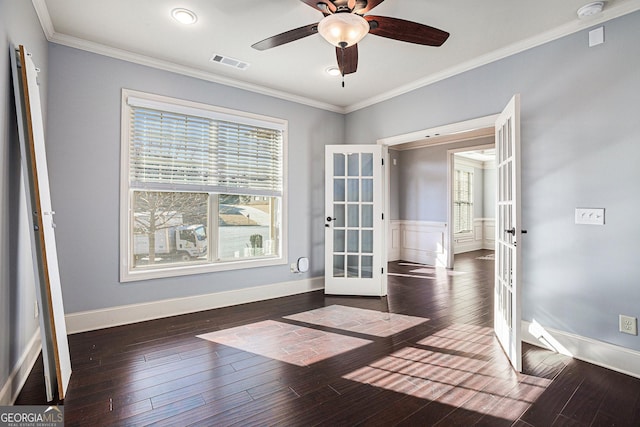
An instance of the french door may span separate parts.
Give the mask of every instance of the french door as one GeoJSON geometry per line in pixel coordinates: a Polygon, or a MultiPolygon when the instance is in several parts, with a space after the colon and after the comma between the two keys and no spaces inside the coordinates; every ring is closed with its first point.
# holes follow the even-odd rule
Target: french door
{"type": "Polygon", "coordinates": [[[520,238],[523,232],[521,225],[520,192],[520,102],[519,95],[515,95],[498,118],[495,125],[496,137],[497,196],[494,313],[494,324],[495,334],[514,368],[519,373],[522,369],[521,329],[521,295],[522,291],[521,268],[521,246],[520,238]]]}
{"type": "Polygon", "coordinates": [[[341,295],[380,296],[386,295],[386,284],[384,272],[386,257],[384,253],[384,236],[382,188],[383,173],[382,158],[382,147],[378,145],[326,145],[325,172],[325,294],[341,295]]]}

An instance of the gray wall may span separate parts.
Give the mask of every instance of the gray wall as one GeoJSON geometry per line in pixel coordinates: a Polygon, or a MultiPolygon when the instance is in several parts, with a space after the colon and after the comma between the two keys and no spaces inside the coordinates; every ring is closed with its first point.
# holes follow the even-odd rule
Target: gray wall
{"type": "MultiPolygon", "coordinates": [[[[0,0],[0,76],[0,278],[0,388],[5,385],[6,381],[27,348],[27,345],[37,330],[38,322],[34,317],[35,290],[25,193],[23,185],[16,117],[10,62],[10,46],[23,44],[33,55],[34,62],[42,69],[39,76],[41,95],[44,105],[46,101],[47,87],[47,44],[31,2],[8,0],[0,0]]],[[[46,108],[42,114],[46,119],[46,108]]]]}
{"type": "Polygon", "coordinates": [[[68,313],[263,285],[322,275],[324,268],[324,161],[324,144],[343,144],[344,119],[342,115],[114,59],[50,43],[49,57],[50,79],[49,103],[48,152],[52,199],[56,214],[58,251],[65,306],[68,313]],[[119,283],[120,117],[122,88],[126,88],[174,97],[286,119],[289,123],[288,155],[289,187],[289,259],[294,260],[301,256],[310,256],[311,271],[303,275],[291,274],[288,265],[125,283],[119,283]]]}
{"type": "Polygon", "coordinates": [[[483,169],[483,209],[482,216],[485,218],[495,218],[496,197],[497,193],[496,182],[496,177],[497,175],[495,167],[494,168],[483,169]]]}
{"type": "MultiPolygon", "coordinates": [[[[640,127],[638,119],[638,101],[640,93],[640,47],[639,39],[640,11],[605,23],[605,44],[588,48],[588,31],[583,31],[347,115],[346,140],[350,143],[374,143],[377,139],[493,114],[502,110],[514,93],[522,94],[522,191],[523,225],[529,232],[522,244],[524,278],[523,315],[525,320],[535,320],[545,326],[634,349],[640,351],[640,337],[618,333],[619,313],[640,317],[640,268],[637,245],[640,234],[640,199],[634,186],[640,182],[640,127]],[[606,207],[606,226],[574,225],[575,207],[606,207]]],[[[443,191],[431,193],[432,203],[424,214],[416,205],[400,215],[441,220],[445,215],[443,191]]],[[[420,191],[417,183],[407,182],[407,191],[420,191]]],[[[434,166],[426,162],[425,173],[434,166]]]]}
{"type": "MultiPolygon", "coordinates": [[[[398,219],[406,220],[447,222],[447,151],[451,149],[467,147],[486,143],[486,141],[463,141],[449,144],[394,152],[398,154],[398,165],[395,173],[391,172],[391,184],[395,180],[399,181],[397,200],[398,219]]],[[[483,216],[484,197],[483,199],[484,178],[483,169],[474,168],[474,215],[477,219],[483,216]]],[[[395,201],[392,195],[391,202],[395,201]]]]}

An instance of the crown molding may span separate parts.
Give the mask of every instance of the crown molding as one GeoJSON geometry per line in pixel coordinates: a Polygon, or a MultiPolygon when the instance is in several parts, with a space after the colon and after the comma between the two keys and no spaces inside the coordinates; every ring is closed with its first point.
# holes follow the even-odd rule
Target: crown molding
{"type": "Polygon", "coordinates": [[[48,41],[54,43],[129,62],[179,74],[260,94],[337,113],[344,114],[346,110],[342,107],[330,104],[257,85],[228,78],[194,68],[112,47],[56,32],[49,15],[45,0],[32,0],[35,9],[46,37],[48,41]]]}
{"type": "Polygon", "coordinates": [[[37,15],[46,38],[48,41],[52,37],[55,32],[45,0],[31,0],[37,15]]]}

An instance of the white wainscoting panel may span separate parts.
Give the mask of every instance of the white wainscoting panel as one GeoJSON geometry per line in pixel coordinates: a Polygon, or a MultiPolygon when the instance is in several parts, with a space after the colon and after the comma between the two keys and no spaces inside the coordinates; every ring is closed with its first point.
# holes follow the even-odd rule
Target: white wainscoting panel
{"type": "Polygon", "coordinates": [[[495,245],[495,218],[475,218],[473,222],[473,230],[465,233],[459,233],[454,235],[454,254],[456,254],[483,249],[494,249],[495,245]]]}
{"type": "Polygon", "coordinates": [[[483,245],[483,249],[495,250],[495,218],[483,218],[483,240],[482,238],[483,245]]]}
{"type": "Polygon", "coordinates": [[[391,220],[389,223],[389,229],[388,231],[389,235],[387,240],[388,242],[388,261],[396,261],[401,259],[401,248],[400,244],[401,236],[401,221],[395,220],[391,220]]]}
{"type": "Polygon", "coordinates": [[[447,228],[446,223],[426,221],[395,220],[390,222],[389,231],[389,238],[388,257],[390,261],[401,260],[430,265],[446,267],[447,228]]]}

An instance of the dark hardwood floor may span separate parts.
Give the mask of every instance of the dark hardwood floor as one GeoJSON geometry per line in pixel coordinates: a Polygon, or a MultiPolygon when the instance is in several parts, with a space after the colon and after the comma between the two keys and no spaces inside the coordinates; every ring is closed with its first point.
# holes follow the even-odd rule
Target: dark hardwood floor
{"type": "MultiPolygon", "coordinates": [[[[456,256],[454,271],[436,270],[411,263],[395,262],[389,265],[389,295],[385,298],[330,297],[317,292],[84,333],[69,336],[73,373],[64,405],[66,426],[128,425],[282,426],[383,426],[404,425],[429,426],[640,426],[640,380],[525,344],[523,374],[514,373],[492,335],[493,261],[479,258],[492,252],[478,251],[456,256]],[[305,343],[336,343],[319,346],[310,360],[305,343]],[[398,327],[390,332],[376,326],[372,323],[392,323],[398,327]],[[286,355],[301,353],[300,358],[284,359],[279,355],[284,348],[286,355]],[[376,320],[377,312],[402,314],[376,320]],[[329,317],[310,322],[318,313],[329,313],[329,317]],[[278,345],[286,334],[287,344],[278,345]]],[[[45,404],[42,360],[38,360],[16,404],[45,404]]]]}

